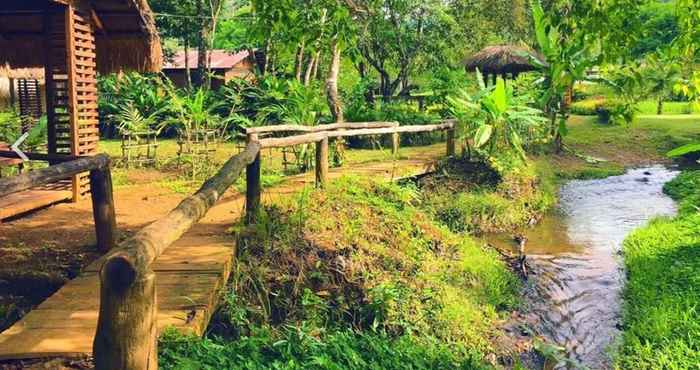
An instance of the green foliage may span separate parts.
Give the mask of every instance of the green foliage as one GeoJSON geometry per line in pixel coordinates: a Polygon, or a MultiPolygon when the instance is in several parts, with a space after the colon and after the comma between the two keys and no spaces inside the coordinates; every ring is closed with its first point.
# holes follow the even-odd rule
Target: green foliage
{"type": "Polygon", "coordinates": [[[427,195],[424,205],[434,217],[446,225],[454,232],[476,234],[511,231],[524,226],[539,218],[556,203],[556,188],[554,182],[554,176],[549,167],[541,163],[528,163],[513,170],[500,172],[484,166],[473,168],[462,168],[453,164],[441,170],[446,178],[430,185],[425,190],[427,195]],[[476,181],[466,188],[457,184],[462,181],[463,171],[480,171],[487,181],[476,181]]]}
{"type": "Polygon", "coordinates": [[[350,330],[311,331],[306,326],[283,328],[282,333],[274,334],[263,328],[256,330],[254,334],[234,341],[224,341],[217,339],[202,339],[191,336],[183,336],[173,331],[168,331],[161,337],[159,358],[160,366],[164,369],[301,369],[397,369],[488,369],[468,354],[460,353],[450,346],[432,340],[418,341],[408,336],[394,338],[380,334],[355,332],[350,330]]]}
{"type": "Polygon", "coordinates": [[[571,104],[570,108],[570,112],[575,115],[593,116],[598,114],[598,110],[601,105],[605,103],[605,99],[589,99],[575,102],[571,104]]]}
{"type": "Polygon", "coordinates": [[[284,80],[268,77],[262,82],[262,93],[261,100],[268,102],[264,107],[259,104],[260,108],[258,111],[257,118],[258,122],[273,124],[293,124],[311,126],[319,124],[323,118],[329,112],[320,89],[317,85],[307,86],[295,80],[284,80]]]}
{"type": "Polygon", "coordinates": [[[599,122],[604,124],[619,125],[627,125],[633,123],[637,112],[636,104],[633,102],[628,102],[618,99],[607,99],[599,104],[596,108],[596,112],[599,122]]]}
{"type": "Polygon", "coordinates": [[[173,88],[168,80],[159,75],[140,74],[135,72],[121,74],[114,74],[100,77],[98,81],[99,92],[99,108],[101,113],[106,119],[106,126],[121,127],[128,130],[157,129],[159,124],[167,117],[167,111],[170,105],[168,91],[173,88]]]}
{"type": "Polygon", "coordinates": [[[300,326],[302,322],[319,328],[340,327],[378,333],[394,338],[410,335],[418,341],[434,338],[443,343],[451,343],[457,351],[467,350],[480,356],[492,350],[489,338],[494,334],[498,310],[514,306],[517,282],[494,252],[485,250],[471,239],[453,234],[433,221],[417,207],[422,194],[415,188],[346,178],[335,182],[325,191],[304,191],[294,200],[279,206],[266,207],[255,227],[240,230],[238,267],[233,280],[238,308],[232,310],[237,331],[245,336],[257,324],[271,323],[276,331],[287,325],[300,326]]]}
{"type": "Polygon", "coordinates": [[[667,153],[667,157],[673,158],[682,157],[694,154],[700,153],[700,143],[690,143],[692,144],[687,144],[672,150],[667,153]]]}
{"type": "Polygon", "coordinates": [[[616,359],[617,367],[627,369],[694,369],[700,361],[700,312],[697,308],[700,290],[700,214],[697,209],[700,204],[699,182],[700,176],[697,171],[685,173],[666,185],[665,191],[681,202],[680,216],[672,219],[659,219],[632,233],[624,242],[624,255],[628,279],[624,294],[625,300],[623,345],[616,359]]]}
{"type": "Polygon", "coordinates": [[[525,155],[524,146],[545,138],[544,125],[545,121],[541,111],[528,106],[530,96],[514,96],[512,85],[506,85],[504,80],[499,77],[495,86],[486,87],[481,74],[477,72],[477,76],[481,89],[474,96],[461,89],[457,95],[447,98],[453,113],[458,120],[457,132],[458,137],[470,143],[477,152],[490,158],[504,150],[514,152],[524,159],[525,155]]]}

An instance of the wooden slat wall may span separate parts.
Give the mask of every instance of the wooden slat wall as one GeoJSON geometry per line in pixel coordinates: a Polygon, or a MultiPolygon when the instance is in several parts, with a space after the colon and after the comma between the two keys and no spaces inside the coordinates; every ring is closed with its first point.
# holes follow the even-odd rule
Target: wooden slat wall
{"type": "MultiPolygon", "coordinates": [[[[50,50],[49,65],[51,78],[47,75],[47,84],[52,84],[47,90],[51,104],[47,104],[50,111],[48,116],[51,120],[49,137],[55,137],[55,143],[49,147],[52,153],[79,155],[96,155],[99,137],[98,120],[95,45],[95,37],[88,9],[83,10],[70,5],[64,7],[64,13],[62,17],[57,14],[50,16],[48,33],[50,34],[49,46],[50,50]]],[[[87,173],[73,177],[72,185],[74,202],[83,198],[89,193],[89,179],[87,173]]]]}
{"type": "MultiPolygon", "coordinates": [[[[61,6],[50,7],[45,15],[44,20],[44,29],[47,54],[45,70],[46,88],[46,98],[48,126],[48,151],[52,154],[71,154],[70,121],[68,95],[68,75],[65,26],[65,7],[61,6]]],[[[72,182],[64,182],[55,185],[55,190],[65,190],[71,188],[72,182]]]]}
{"type": "Polygon", "coordinates": [[[41,117],[42,113],[41,91],[39,81],[35,79],[18,79],[17,82],[18,98],[20,111],[20,115],[22,119],[22,133],[29,131],[37,120],[41,117]]]}

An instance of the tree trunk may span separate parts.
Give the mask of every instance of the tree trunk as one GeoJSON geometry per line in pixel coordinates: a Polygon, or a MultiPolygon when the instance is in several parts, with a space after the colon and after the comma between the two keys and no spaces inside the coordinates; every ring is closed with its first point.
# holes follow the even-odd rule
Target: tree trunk
{"type": "Polygon", "coordinates": [[[192,80],[189,61],[189,40],[185,37],[184,44],[185,68],[185,70],[186,87],[191,90],[192,88],[192,80]]]}
{"type": "Polygon", "coordinates": [[[298,82],[302,82],[302,77],[303,63],[305,52],[305,42],[303,39],[302,42],[298,45],[297,50],[297,55],[295,63],[295,77],[298,82]]]}
{"type": "MultiPolygon", "coordinates": [[[[202,21],[199,31],[197,41],[198,52],[198,56],[197,71],[195,79],[195,84],[198,88],[204,86],[205,82],[205,73],[207,58],[207,35],[208,29],[206,25],[205,21],[202,21]]],[[[198,0],[196,6],[197,14],[203,14],[203,8],[202,4],[203,0],[198,0]]]]}
{"type": "Polygon", "coordinates": [[[657,102],[657,115],[662,115],[663,111],[663,107],[664,101],[663,103],[663,98],[659,98],[657,102]]]}
{"type": "Polygon", "coordinates": [[[326,84],[326,90],[328,103],[334,122],[344,122],[343,110],[338,91],[338,77],[340,72],[341,50],[337,37],[335,37],[332,42],[331,48],[332,52],[331,62],[329,68],[326,84]]]}
{"type": "Polygon", "coordinates": [[[317,52],[315,57],[316,61],[313,66],[311,77],[312,80],[318,80],[319,78],[319,66],[321,62],[321,50],[317,51],[317,52]]]}
{"type": "Polygon", "coordinates": [[[311,78],[314,68],[314,66],[317,61],[316,56],[318,54],[314,54],[311,58],[309,62],[305,73],[304,80],[304,85],[307,86],[310,84],[311,78]]]}

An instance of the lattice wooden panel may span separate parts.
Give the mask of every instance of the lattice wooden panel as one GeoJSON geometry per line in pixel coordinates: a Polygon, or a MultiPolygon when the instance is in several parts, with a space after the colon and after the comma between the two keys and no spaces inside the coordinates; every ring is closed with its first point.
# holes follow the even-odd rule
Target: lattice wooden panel
{"type": "MultiPolygon", "coordinates": [[[[48,27],[50,56],[50,65],[47,69],[47,97],[51,102],[49,106],[50,131],[49,138],[55,138],[49,148],[52,153],[79,155],[95,155],[99,138],[96,69],[95,37],[89,12],[67,5],[63,15],[54,14],[50,18],[48,27]]],[[[72,182],[75,202],[89,193],[88,173],[76,176],[72,182]]]]}
{"type": "MultiPolygon", "coordinates": [[[[81,11],[73,7],[68,6],[66,32],[70,63],[69,70],[69,86],[72,98],[71,111],[71,126],[72,154],[77,155],[92,155],[96,154],[99,137],[99,130],[97,92],[95,38],[93,27],[89,13],[81,11]]],[[[89,180],[86,173],[76,178],[77,197],[84,197],[89,192],[89,180]]]]}
{"type": "Polygon", "coordinates": [[[26,132],[30,130],[35,122],[41,117],[42,113],[41,91],[40,88],[39,81],[35,79],[19,79],[17,82],[17,93],[20,111],[20,115],[22,119],[22,133],[26,132]]]}

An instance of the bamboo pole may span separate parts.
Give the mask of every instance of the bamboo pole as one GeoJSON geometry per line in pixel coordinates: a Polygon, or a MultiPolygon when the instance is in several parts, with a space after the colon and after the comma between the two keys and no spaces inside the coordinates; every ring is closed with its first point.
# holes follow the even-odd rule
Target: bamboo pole
{"type": "Polygon", "coordinates": [[[400,140],[400,134],[397,132],[395,132],[391,134],[392,140],[392,155],[397,156],[399,152],[400,140]]]}
{"type": "Polygon", "coordinates": [[[455,156],[456,152],[455,131],[454,127],[451,129],[447,130],[447,157],[451,157],[455,156]]]}

